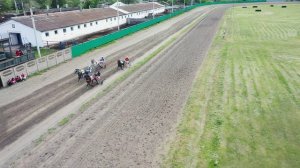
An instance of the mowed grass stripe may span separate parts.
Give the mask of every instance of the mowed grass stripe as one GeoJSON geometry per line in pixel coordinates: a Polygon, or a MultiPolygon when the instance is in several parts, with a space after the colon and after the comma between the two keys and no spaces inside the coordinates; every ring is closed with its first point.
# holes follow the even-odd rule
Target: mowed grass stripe
{"type": "Polygon", "coordinates": [[[267,5],[259,6],[262,10],[261,14],[250,8],[244,9],[238,7],[228,10],[208,56],[204,61],[195,80],[193,89],[185,107],[183,117],[178,127],[177,137],[172,143],[168,154],[162,167],[289,167],[296,167],[300,165],[300,74],[300,11],[300,5],[293,5],[289,4],[287,10],[275,5],[274,9],[267,5]]]}

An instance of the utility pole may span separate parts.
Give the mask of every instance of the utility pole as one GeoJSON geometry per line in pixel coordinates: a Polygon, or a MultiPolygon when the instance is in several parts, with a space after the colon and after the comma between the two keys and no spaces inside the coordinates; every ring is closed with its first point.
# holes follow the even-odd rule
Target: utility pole
{"type": "Polygon", "coordinates": [[[39,45],[37,40],[37,36],[36,33],[37,35],[36,31],[35,22],[33,15],[32,8],[30,7],[31,18],[34,31],[35,40],[36,44],[39,57],[40,59],[41,57],[41,55],[39,45]]]}
{"type": "Polygon", "coordinates": [[[83,8],[82,1],[80,0],[80,5],[79,3],[80,9],[81,12],[83,8]]]}
{"type": "Polygon", "coordinates": [[[119,19],[119,7],[118,9],[119,4],[119,0],[117,0],[117,5],[116,6],[117,10],[117,14],[118,20],[117,18],[118,24],[118,32],[120,30],[119,19]]]}
{"type": "Polygon", "coordinates": [[[58,10],[59,8],[58,0],[56,0],[56,5],[58,10]]]}
{"type": "Polygon", "coordinates": [[[154,20],[154,0],[152,0],[152,17],[154,20]]]}
{"type": "Polygon", "coordinates": [[[172,14],[173,12],[173,0],[172,1],[172,14]]]}
{"type": "Polygon", "coordinates": [[[26,16],[26,12],[25,12],[23,0],[21,0],[21,3],[24,16],[26,16]]]}

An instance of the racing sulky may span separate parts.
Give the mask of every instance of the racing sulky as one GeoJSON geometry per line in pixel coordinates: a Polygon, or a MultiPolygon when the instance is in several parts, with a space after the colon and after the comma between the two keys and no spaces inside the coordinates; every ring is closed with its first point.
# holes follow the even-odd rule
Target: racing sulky
{"type": "Polygon", "coordinates": [[[89,86],[94,87],[94,86],[99,84],[99,80],[101,85],[103,84],[103,79],[101,82],[101,74],[102,73],[98,72],[95,74],[84,74],[84,77],[86,81],[87,85],[87,87],[89,86]]]}

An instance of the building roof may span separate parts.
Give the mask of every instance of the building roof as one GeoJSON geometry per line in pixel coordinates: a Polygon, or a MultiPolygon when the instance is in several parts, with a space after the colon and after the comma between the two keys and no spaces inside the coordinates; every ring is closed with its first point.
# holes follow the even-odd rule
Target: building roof
{"type": "MultiPolygon", "coordinates": [[[[117,16],[117,11],[111,8],[97,8],[93,9],[88,9],[80,11],[80,10],[73,11],[61,12],[45,14],[34,15],[36,29],[42,32],[56,29],[63,28],[76,25],[90,22],[103,19],[117,16]]],[[[12,20],[19,22],[23,24],[32,28],[32,22],[30,16],[23,16],[19,17],[13,17],[12,20]]],[[[124,13],[120,12],[119,11],[119,15],[124,15],[124,13]]]]}
{"type": "MultiPolygon", "coordinates": [[[[121,9],[122,9],[122,10],[130,12],[130,13],[137,12],[145,10],[152,10],[153,8],[153,3],[137,3],[139,4],[134,4],[122,6],[117,7],[121,9]]],[[[164,6],[158,3],[154,3],[154,9],[163,7],[164,6]]]]}

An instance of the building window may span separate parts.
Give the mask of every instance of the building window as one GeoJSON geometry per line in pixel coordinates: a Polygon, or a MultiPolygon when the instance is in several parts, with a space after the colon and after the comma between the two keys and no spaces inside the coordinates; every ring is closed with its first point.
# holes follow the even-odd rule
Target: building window
{"type": "Polygon", "coordinates": [[[98,22],[96,20],[96,25],[98,25],[98,22]]]}
{"type": "Polygon", "coordinates": [[[91,22],[90,25],[91,26],[94,24],[91,22]]]}
{"type": "Polygon", "coordinates": [[[106,22],[108,22],[108,19],[106,19],[106,22]]]}
{"type": "Polygon", "coordinates": [[[56,34],[58,34],[58,31],[56,30],[53,32],[56,34]]]}
{"type": "Polygon", "coordinates": [[[12,24],[12,28],[15,28],[15,24],[12,24]]]}
{"type": "Polygon", "coordinates": [[[78,29],[80,29],[80,25],[78,25],[78,29]]]}
{"type": "Polygon", "coordinates": [[[88,25],[84,24],[84,28],[85,27],[88,25]]]}
{"type": "Polygon", "coordinates": [[[63,29],[63,32],[66,33],[66,29],[63,29]]]}
{"type": "Polygon", "coordinates": [[[110,18],[110,21],[112,21],[112,18],[110,18]]]}
{"type": "Polygon", "coordinates": [[[49,32],[46,32],[45,35],[47,38],[49,36],[49,32]]]}
{"type": "Polygon", "coordinates": [[[114,20],[116,20],[116,17],[114,17],[114,20]]]}
{"type": "Polygon", "coordinates": [[[73,28],[73,27],[70,27],[71,31],[75,30],[73,28]]]}

